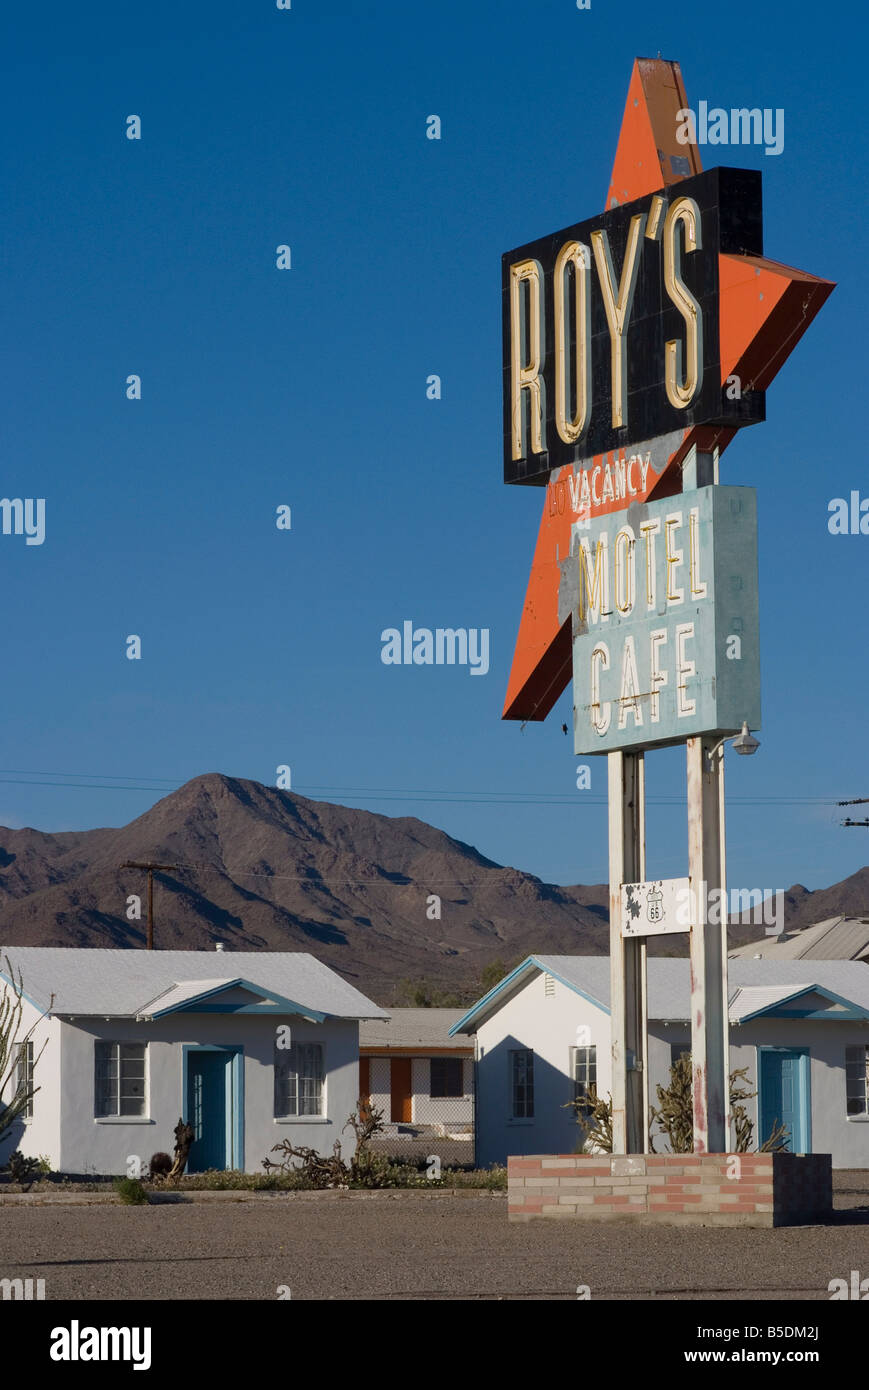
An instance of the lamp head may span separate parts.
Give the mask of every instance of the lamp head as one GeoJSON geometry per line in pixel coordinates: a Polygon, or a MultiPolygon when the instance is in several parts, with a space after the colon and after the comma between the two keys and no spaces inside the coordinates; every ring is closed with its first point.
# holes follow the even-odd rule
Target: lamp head
{"type": "Polygon", "coordinates": [[[751,755],[755,753],[760,745],[759,741],[753,737],[748,728],[747,722],[743,722],[741,732],[731,740],[733,748],[738,754],[745,755],[751,755]]]}

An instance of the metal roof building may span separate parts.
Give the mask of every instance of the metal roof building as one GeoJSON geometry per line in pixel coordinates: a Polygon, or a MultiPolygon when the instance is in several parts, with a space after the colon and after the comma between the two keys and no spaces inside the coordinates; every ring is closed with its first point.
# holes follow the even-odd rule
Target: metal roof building
{"type": "MultiPolygon", "coordinates": [[[[820,960],[808,967],[802,960],[733,959],[729,965],[729,1012],[733,1023],[754,1015],[761,1009],[816,987],[869,1011],[869,971],[851,961],[820,960]],[[769,997],[765,1006],[761,1001],[762,994],[769,997]]],[[[533,955],[526,960],[461,1017],[452,1028],[453,1033],[472,1033],[512,995],[521,990],[538,971],[554,978],[585,999],[609,1012],[610,990],[610,957],[533,955]]],[[[690,999],[690,962],[686,959],[648,958],[648,1018],[662,1022],[688,1022],[690,999]]]]}
{"type": "Polygon", "coordinates": [[[730,959],[758,958],[776,960],[810,959],[819,960],[869,961],[869,917],[836,916],[822,921],[810,927],[749,943],[730,952],[730,959]]]}
{"type": "Polygon", "coordinates": [[[21,973],[25,995],[36,1007],[53,1015],[108,1017],[154,1017],[233,984],[254,988],[299,1006],[303,1011],[324,1017],[352,1019],[386,1019],[389,1015],[312,955],[300,952],[241,952],[80,948],[0,947],[0,961],[7,957],[16,973],[21,973]]]}
{"type": "Polygon", "coordinates": [[[449,1029],[463,1017],[465,1010],[460,1008],[395,1008],[390,1011],[389,1017],[363,1022],[360,1027],[360,1049],[386,1052],[396,1049],[409,1051],[439,1049],[461,1050],[464,1045],[451,1036],[449,1029]]]}

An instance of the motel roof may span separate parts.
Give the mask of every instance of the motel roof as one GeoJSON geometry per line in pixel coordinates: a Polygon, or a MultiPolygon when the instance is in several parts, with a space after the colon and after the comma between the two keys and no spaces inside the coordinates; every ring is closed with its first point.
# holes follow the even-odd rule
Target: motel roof
{"type": "MultiPolygon", "coordinates": [[[[740,1023],[775,1008],[801,1017],[814,1012],[810,995],[821,995],[831,1006],[825,1017],[869,1017],[869,969],[861,962],[747,959],[738,957],[728,963],[729,1011],[731,1022],[740,1023]]],[[[452,1034],[471,1034],[537,974],[548,974],[608,1014],[610,995],[610,962],[608,956],[567,956],[531,955],[470,1008],[451,1029],[452,1034]]],[[[690,962],[686,959],[650,958],[648,962],[648,1018],[657,1021],[687,1022],[689,1018],[690,986],[690,962]]]]}
{"type": "Polygon", "coordinates": [[[0,946],[0,979],[8,980],[5,957],[22,980],[24,996],[40,1010],[56,1015],[123,1017],[149,1019],[182,1009],[195,1010],[197,1005],[229,990],[239,990],[266,1005],[275,1004],[284,1012],[300,1013],[311,1018],[386,1019],[388,1014],[311,954],[298,952],[254,952],[155,950],[0,946]]]}
{"type": "Polygon", "coordinates": [[[463,1018],[465,1010],[458,1008],[396,1008],[391,1010],[388,1018],[363,1022],[360,1027],[359,1048],[364,1051],[375,1049],[381,1052],[423,1050],[434,1048],[455,1051],[467,1050],[469,1044],[451,1035],[452,1026],[463,1018]]]}
{"type": "Polygon", "coordinates": [[[835,916],[803,929],[763,938],[735,949],[729,953],[732,959],[757,956],[775,960],[794,959],[869,961],[869,917],[835,916]]]}

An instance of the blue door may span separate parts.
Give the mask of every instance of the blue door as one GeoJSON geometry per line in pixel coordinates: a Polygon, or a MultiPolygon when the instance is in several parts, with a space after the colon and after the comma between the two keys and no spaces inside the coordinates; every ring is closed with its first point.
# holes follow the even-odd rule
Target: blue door
{"type": "Polygon", "coordinates": [[[766,1141],[777,1123],[786,1126],[788,1132],[786,1146],[791,1152],[804,1153],[810,1150],[810,1136],[808,1098],[808,1078],[809,1054],[807,1049],[762,1048],[760,1052],[759,1083],[759,1145],[766,1141]]]}
{"type": "Polygon", "coordinates": [[[232,1053],[210,1051],[191,1051],[188,1056],[187,1083],[187,1118],[194,1130],[194,1140],[191,1146],[187,1168],[187,1172],[201,1172],[209,1169],[226,1170],[230,1165],[227,1139],[231,1102],[232,1053]]]}

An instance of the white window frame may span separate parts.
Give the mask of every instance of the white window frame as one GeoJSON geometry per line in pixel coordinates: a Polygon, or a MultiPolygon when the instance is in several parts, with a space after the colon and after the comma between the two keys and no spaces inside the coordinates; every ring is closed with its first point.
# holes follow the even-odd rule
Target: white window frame
{"type": "MultiPolygon", "coordinates": [[[[149,1068],[149,1050],[147,1042],[127,1039],[94,1039],[94,1118],[99,1121],[137,1122],[148,1119],[150,1087],[149,1068]],[[122,1096],[122,1048],[135,1048],[141,1050],[142,1070],[142,1087],[141,1110],[122,1110],[122,1102],[134,1098],[122,1096]],[[101,1049],[115,1049],[113,1058],[116,1068],[113,1096],[109,1085],[106,1099],[107,1109],[101,1109],[101,1094],[100,1057],[101,1049]]],[[[107,1080],[111,1083],[112,1078],[108,1076],[107,1080]]]]}
{"type": "Polygon", "coordinates": [[[849,1119],[869,1117],[869,1044],[858,1043],[845,1046],[845,1105],[846,1115],[849,1119]],[[851,1106],[852,1099],[860,1102],[860,1109],[851,1110],[851,1106]],[[855,1090],[862,1090],[862,1094],[858,1096],[851,1093],[855,1090]]]}
{"type": "Polygon", "coordinates": [[[573,1084],[573,1098],[575,1102],[588,1095],[588,1088],[593,1085],[597,1094],[597,1046],[593,1044],[571,1046],[571,1076],[573,1084]],[[581,1079],[578,1073],[580,1069],[580,1061],[585,1076],[581,1079]]]}
{"type": "MultiPolygon", "coordinates": [[[[23,1091],[32,1090],[33,1084],[35,1061],[33,1039],[28,1039],[17,1044],[15,1065],[16,1069],[16,1076],[15,1097],[19,1096],[23,1091]]],[[[33,1104],[34,1098],[31,1094],[24,1110],[20,1112],[19,1118],[25,1122],[32,1120],[33,1116],[33,1104]]]]}
{"type": "Polygon", "coordinates": [[[325,1119],[327,1115],[326,1100],[326,1062],[324,1042],[307,1040],[293,1041],[289,1048],[279,1048],[276,1039],[274,1045],[274,1087],[273,1108],[275,1121],[310,1122],[325,1119]],[[315,1049],[319,1056],[319,1076],[302,1076],[302,1082],[319,1081],[318,1106],[316,1110],[300,1109],[300,1100],[309,1099],[300,1096],[300,1070],[299,1049],[315,1049]],[[286,1085],[287,1108],[283,1109],[283,1097],[286,1085]],[[295,1098],[295,1110],[289,1108],[293,1103],[295,1098]]]}

